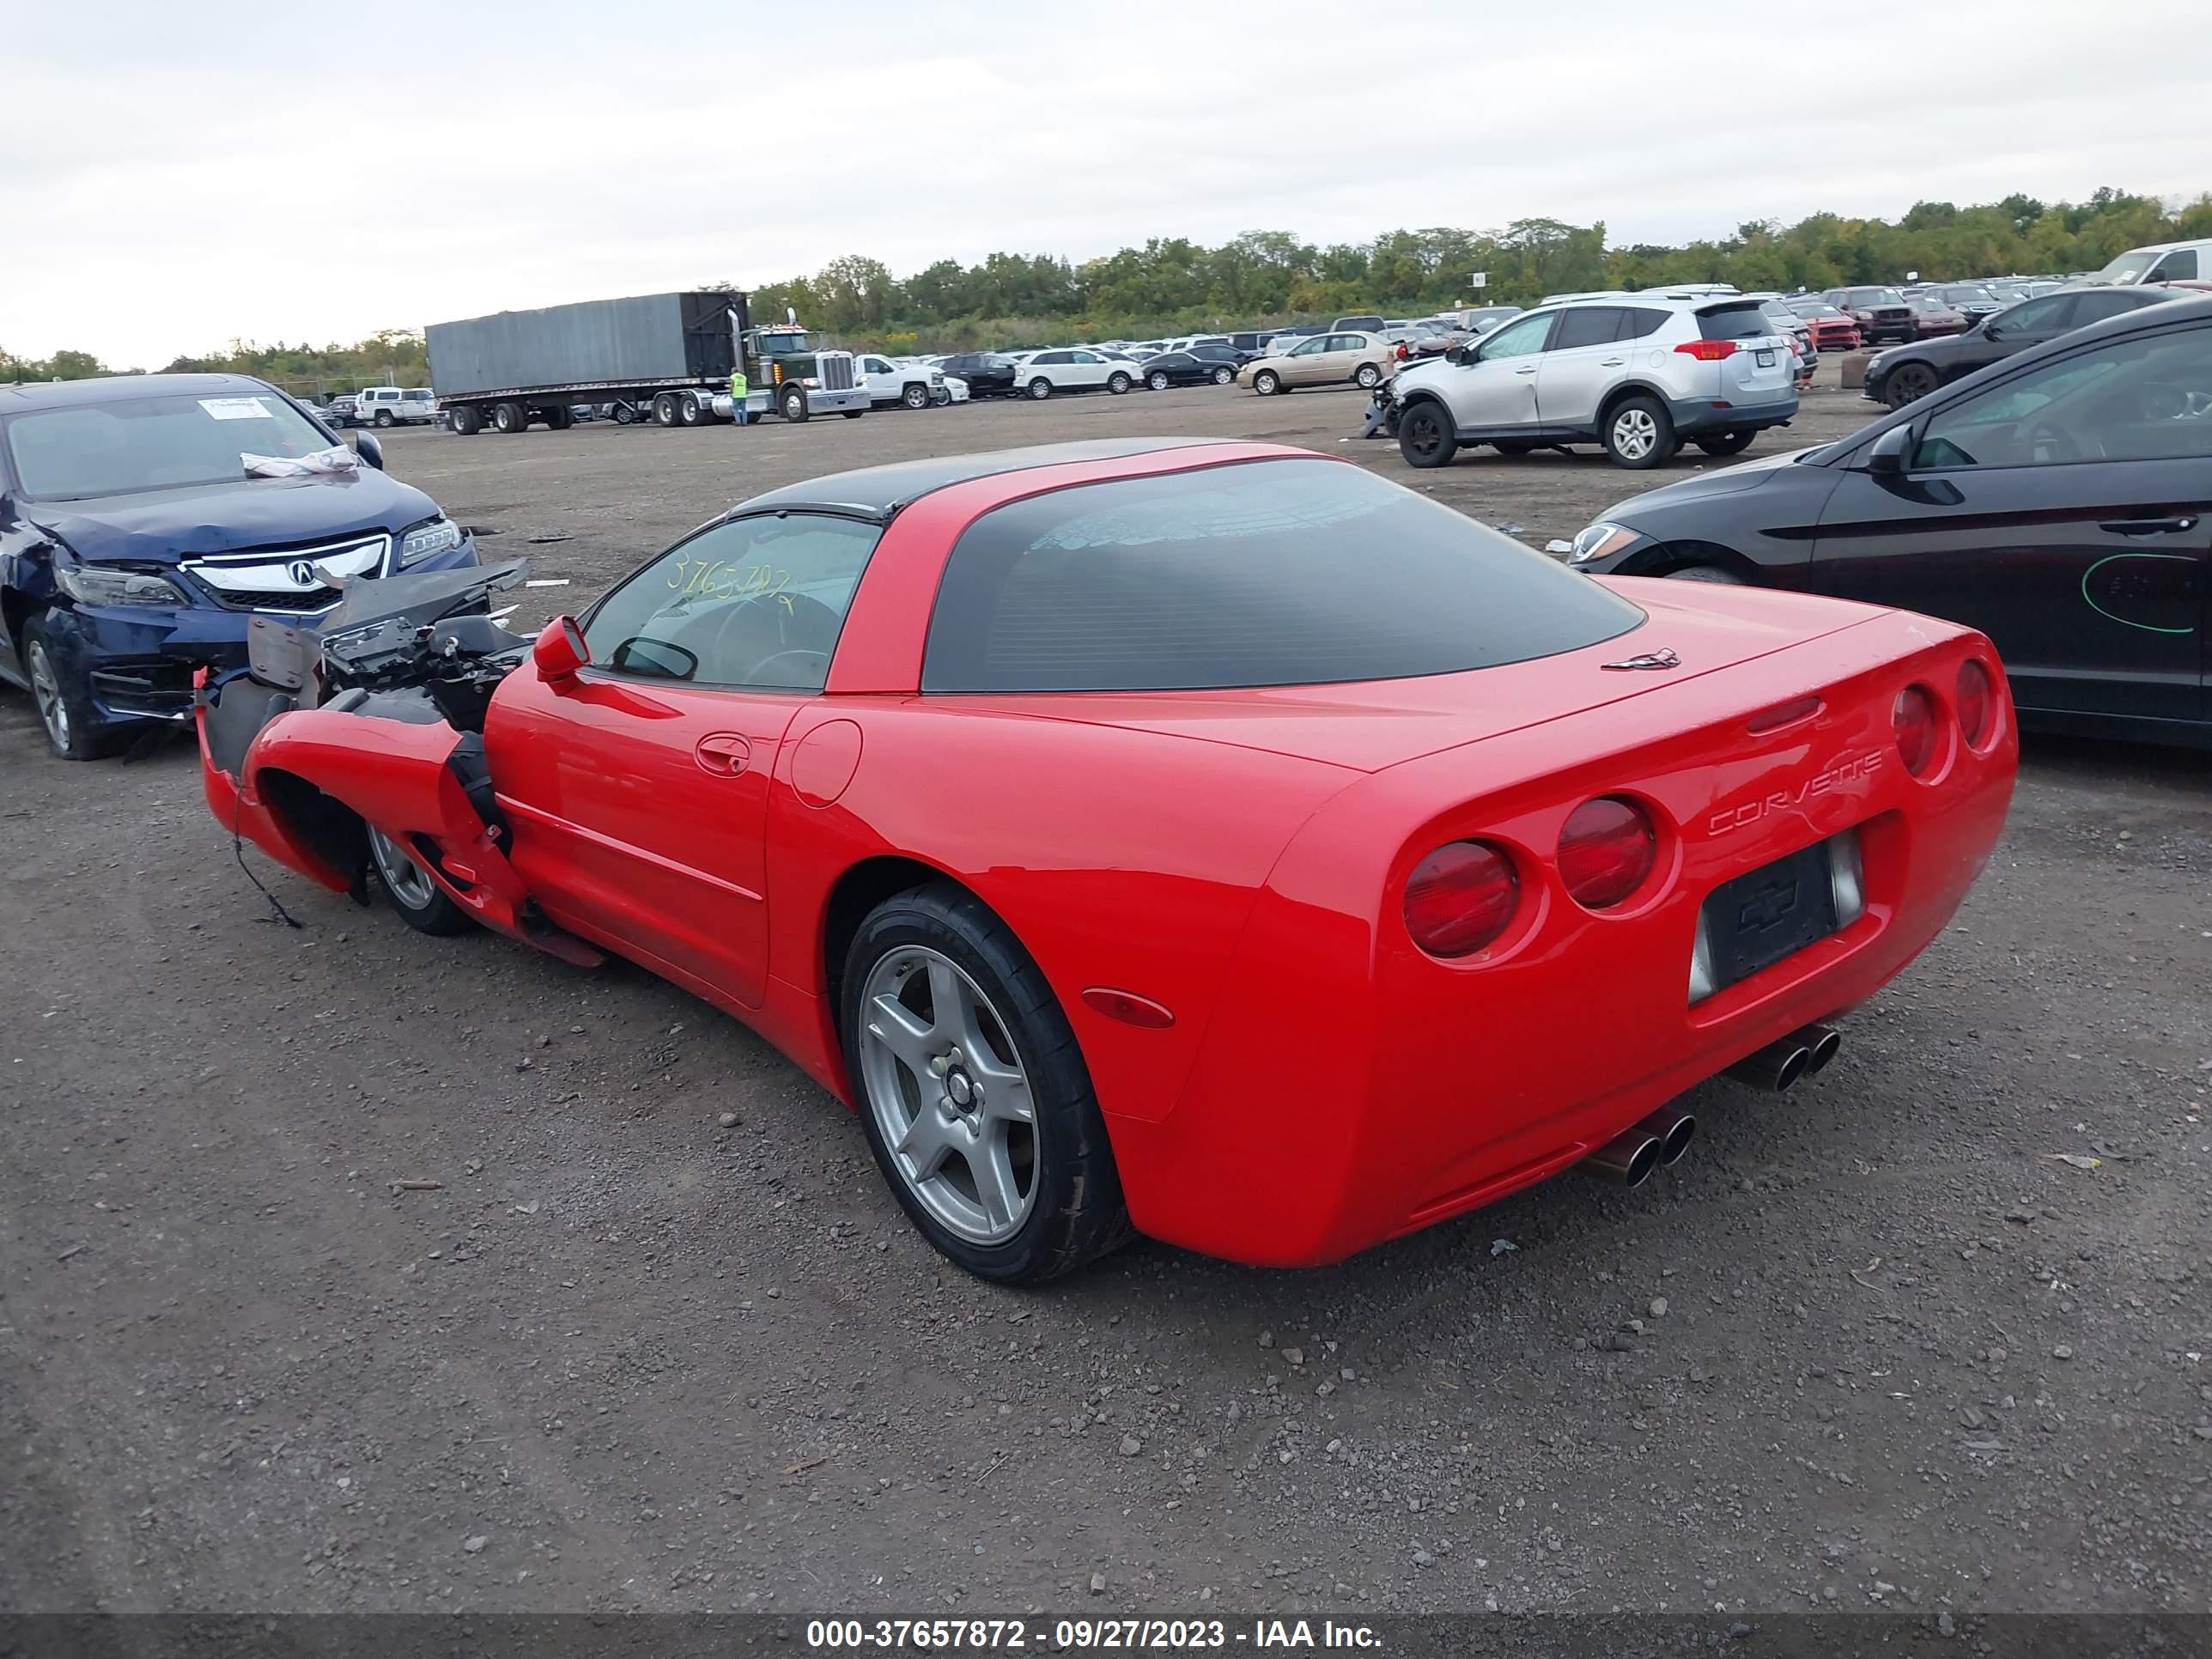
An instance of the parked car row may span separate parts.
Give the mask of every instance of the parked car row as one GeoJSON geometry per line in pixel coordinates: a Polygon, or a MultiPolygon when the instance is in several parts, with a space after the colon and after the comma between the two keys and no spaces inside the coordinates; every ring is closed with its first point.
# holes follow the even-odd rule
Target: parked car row
{"type": "Polygon", "coordinates": [[[2070,288],[2019,304],[1949,339],[1918,343],[1875,360],[1868,393],[1898,407],[1857,434],[1818,448],[1680,480],[1619,504],[1574,538],[1569,561],[1587,572],[1790,588],[1926,612],[1980,629],[2002,653],[2024,724],[2081,733],[2120,735],[2212,746],[2212,690],[2203,643],[2212,629],[2212,295],[2139,285],[2070,288]]]}

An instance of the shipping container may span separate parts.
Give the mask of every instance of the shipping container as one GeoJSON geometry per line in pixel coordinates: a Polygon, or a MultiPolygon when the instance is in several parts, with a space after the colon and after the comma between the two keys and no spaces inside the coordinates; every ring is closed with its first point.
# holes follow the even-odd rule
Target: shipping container
{"type": "MultiPolygon", "coordinates": [[[[432,384],[449,427],[466,435],[487,427],[514,433],[538,422],[557,429],[571,425],[575,408],[604,409],[619,422],[653,420],[667,426],[703,424],[734,413],[729,381],[742,361],[752,373],[764,332],[781,335],[781,362],[799,366],[790,331],[753,331],[744,294],[702,290],[583,302],[430,325],[426,335],[432,384]]],[[[786,392],[781,376],[754,388],[748,408],[790,418],[867,407],[865,388],[855,393],[849,353],[813,353],[786,392]]]]}

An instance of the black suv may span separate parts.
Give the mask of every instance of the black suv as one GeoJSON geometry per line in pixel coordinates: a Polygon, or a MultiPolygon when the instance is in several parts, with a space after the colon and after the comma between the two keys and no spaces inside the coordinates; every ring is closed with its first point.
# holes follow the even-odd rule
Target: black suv
{"type": "Polygon", "coordinates": [[[1570,562],[1590,573],[1769,585],[1927,612],[1982,629],[2001,652],[2024,724],[2212,746],[2207,642],[2212,590],[2212,295],[2151,305],[2064,335],[1965,377],[1832,444],[1687,478],[1620,503],[1576,537],[1570,562]]]}

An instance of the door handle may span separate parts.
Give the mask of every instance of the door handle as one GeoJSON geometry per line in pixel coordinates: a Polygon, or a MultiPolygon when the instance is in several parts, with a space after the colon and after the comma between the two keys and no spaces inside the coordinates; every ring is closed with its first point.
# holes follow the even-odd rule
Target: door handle
{"type": "Polygon", "coordinates": [[[1623,366],[1626,359],[1619,357],[1601,361],[1600,366],[1606,367],[1615,367],[1623,366]]]}
{"type": "Polygon", "coordinates": [[[735,776],[744,771],[750,759],[750,744],[742,735],[732,733],[712,733],[700,738],[695,746],[695,759],[702,769],[715,775],[735,776]]]}
{"type": "Polygon", "coordinates": [[[1537,372],[1535,367],[1532,366],[1520,368],[1514,371],[1520,375],[1530,375],[1537,372]]]}
{"type": "Polygon", "coordinates": [[[2194,515],[2182,515],[2161,519],[2135,519],[2101,522],[2098,528],[2106,532],[2124,537],[2146,537],[2155,535],[2185,532],[2196,526],[2197,520],[2194,515]]]}

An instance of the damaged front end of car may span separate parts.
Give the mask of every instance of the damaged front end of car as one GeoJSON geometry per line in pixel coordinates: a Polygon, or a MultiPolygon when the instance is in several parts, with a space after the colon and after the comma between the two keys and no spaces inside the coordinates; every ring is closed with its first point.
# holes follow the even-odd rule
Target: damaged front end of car
{"type": "Polygon", "coordinates": [[[489,595],[524,579],[526,561],[495,566],[348,581],[339,606],[306,628],[257,614],[249,632],[247,667],[196,677],[195,712],[206,799],[222,826],[309,879],[366,903],[377,864],[371,846],[394,848],[465,917],[575,963],[596,966],[600,953],[544,921],[505,854],[510,830],[493,789],[482,738],[485,715],[498,684],[528,656],[531,641],[506,629],[489,611],[489,595]]]}

